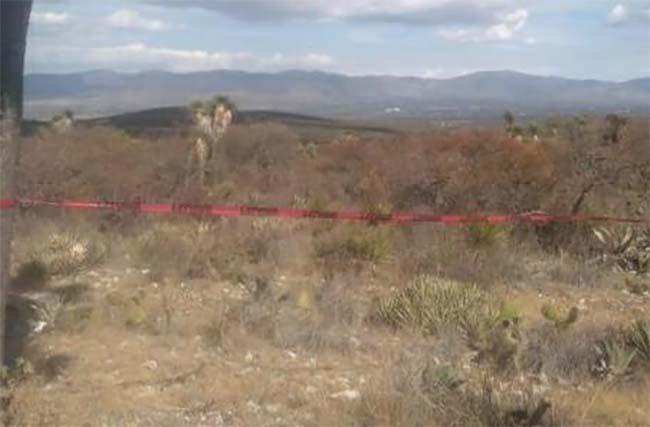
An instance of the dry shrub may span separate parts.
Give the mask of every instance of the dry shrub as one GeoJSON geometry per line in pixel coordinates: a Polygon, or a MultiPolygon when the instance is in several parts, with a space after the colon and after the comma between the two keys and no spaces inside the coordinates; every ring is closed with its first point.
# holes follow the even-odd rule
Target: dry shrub
{"type": "Polygon", "coordinates": [[[592,370],[597,356],[595,348],[596,343],[603,340],[613,332],[613,328],[590,324],[578,324],[573,328],[566,331],[559,330],[551,325],[546,324],[527,330],[529,344],[523,355],[524,364],[527,368],[535,371],[542,372],[550,378],[560,378],[577,383],[588,381],[593,375],[592,370]]]}
{"type": "Polygon", "coordinates": [[[56,199],[60,198],[126,200],[154,198],[167,198],[173,194],[182,177],[184,156],[179,156],[185,149],[186,142],[173,138],[158,141],[134,138],[111,128],[79,126],[64,135],[47,131],[24,141],[21,153],[21,163],[18,170],[19,194],[29,197],[56,199]]]}
{"type": "Polygon", "coordinates": [[[140,231],[136,238],[126,245],[134,245],[134,253],[140,265],[150,268],[153,280],[165,280],[181,279],[191,277],[210,277],[215,275],[216,271],[211,261],[213,255],[211,251],[217,244],[219,235],[217,227],[212,221],[191,220],[187,221],[164,220],[157,221],[140,231]]]}
{"type": "Polygon", "coordinates": [[[359,226],[341,227],[328,237],[323,237],[315,242],[315,256],[332,265],[346,266],[352,263],[364,263],[377,264],[386,261],[392,252],[390,234],[390,229],[383,227],[372,227],[363,225],[359,226]]]}
{"type": "Polygon", "coordinates": [[[406,359],[386,368],[385,374],[370,383],[363,391],[360,401],[347,405],[346,410],[337,412],[340,418],[342,412],[349,425],[362,426],[450,426],[511,427],[531,425],[542,426],[559,426],[565,424],[551,418],[550,403],[528,386],[516,383],[502,383],[495,379],[484,378],[479,384],[466,383],[453,367],[428,360],[410,360],[406,359]]]}
{"type": "Polygon", "coordinates": [[[369,303],[366,299],[357,295],[348,287],[338,284],[318,284],[308,283],[296,284],[287,290],[273,289],[263,281],[256,286],[264,286],[264,291],[255,290],[239,309],[244,327],[253,334],[269,340],[281,348],[300,348],[315,352],[327,350],[345,351],[349,349],[351,337],[359,331],[368,312],[369,303]]]}
{"type": "Polygon", "coordinates": [[[526,242],[520,242],[514,239],[503,239],[504,235],[500,235],[491,244],[473,244],[465,229],[450,227],[433,228],[426,225],[416,225],[399,231],[394,253],[398,255],[402,274],[406,277],[425,274],[436,275],[461,282],[474,283],[482,287],[495,284],[516,284],[530,278],[524,255],[535,251],[534,247],[526,242]]]}

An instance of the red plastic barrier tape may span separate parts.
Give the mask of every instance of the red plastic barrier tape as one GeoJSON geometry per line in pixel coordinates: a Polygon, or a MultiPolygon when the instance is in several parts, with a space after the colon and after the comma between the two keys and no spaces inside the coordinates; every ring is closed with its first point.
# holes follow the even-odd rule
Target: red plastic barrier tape
{"type": "Polygon", "coordinates": [[[4,199],[0,198],[0,209],[7,209],[16,207],[16,203],[14,200],[10,199],[4,199]]]}
{"type": "Polygon", "coordinates": [[[223,217],[250,216],[293,218],[311,218],[358,221],[397,223],[399,224],[424,222],[429,223],[458,224],[467,223],[491,223],[495,224],[524,222],[537,223],[591,221],[631,223],[642,223],[642,219],[637,219],[579,214],[573,215],[553,215],[542,212],[531,212],[519,214],[451,214],[443,215],[399,212],[387,214],[381,214],[357,211],[324,211],[288,208],[202,204],[172,204],[135,202],[97,201],[80,201],[60,200],[56,201],[25,199],[16,200],[8,199],[0,199],[0,209],[6,209],[20,207],[52,206],[70,209],[106,209],[127,211],[138,213],[185,214],[198,214],[223,217]]]}

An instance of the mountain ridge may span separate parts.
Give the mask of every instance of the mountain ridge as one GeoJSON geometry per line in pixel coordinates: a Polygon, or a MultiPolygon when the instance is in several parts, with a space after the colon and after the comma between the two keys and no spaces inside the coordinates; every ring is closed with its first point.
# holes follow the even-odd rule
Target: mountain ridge
{"type": "Polygon", "coordinates": [[[159,107],[188,104],[193,100],[219,93],[231,96],[241,107],[249,109],[275,109],[331,117],[341,116],[380,117],[388,110],[393,114],[412,117],[446,117],[469,118],[501,115],[507,109],[523,114],[548,114],[552,113],[628,111],[634,113],[647,113],[650,109],[650,76],[619,82],[589,79],[583,80],[552,76],[540,76],[509,70],[480,71],[449,78],[433,78],[377,75],[353,76],[322,71],[288,70],[273,73],[236,70],[215,70],[184,73],[157,70],[129,73],[104,69],[62,74],[35,73],[25,75],[26,115],[36,118],[44,118],[64,108],[69,108],[83,116],[93,117],[159,107]]]}

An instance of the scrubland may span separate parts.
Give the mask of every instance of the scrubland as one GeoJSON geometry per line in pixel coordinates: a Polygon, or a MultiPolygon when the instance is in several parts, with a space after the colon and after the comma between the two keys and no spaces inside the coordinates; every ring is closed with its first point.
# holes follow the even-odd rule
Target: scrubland
{"type": "Polygon", "coordinates": [[[22,143],[19,185],[20,196],[50,199],[97,199],[289,206],[312,209],[457,213],[517,213],[538,210],[556,214],[581,213],[641,218],[641,224],[556,223],[545,225],[399,225],[334,222],[330,220],[146,215],[108,211],[73,212],[54,208],[21,208],[17,221],[8,332],[9,367],[4,374],[5,420],[12,425],[416,426],[646,426],[650,419],[649,269],[650,265],[650,138],[647,118],[631,118],[612,138],[611,122],[600,117],[547,119],[539,128],[539,137],[513,138],[498,126],[416,132],[387,135],[341,134],[318,140],[276,122],[234,125],[222,142],[204,188],[185,167],[192,130],[180,129],[154,136],[128,134],[112,128],[80,125],[67,134],[42,129],[22,143]]]}

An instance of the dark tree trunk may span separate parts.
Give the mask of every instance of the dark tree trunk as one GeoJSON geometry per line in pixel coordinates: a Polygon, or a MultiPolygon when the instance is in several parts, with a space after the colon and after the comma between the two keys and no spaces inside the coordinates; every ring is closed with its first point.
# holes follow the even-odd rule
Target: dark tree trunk
{"type": "MultiPolygon", "coordinates": [[[[23,84],[24,62],[27,30],[32,4],[32,0],[0,0],[0,199],[13,200],[15,196],[15,175],[18,156],[18,140],[21,126],[23,103],[23,84]]],[[[14,221],[14,209],[0,209],[0,364],[5,361],[5,313],[7,290],[9,282],[10,255],[14,221]]]]}

